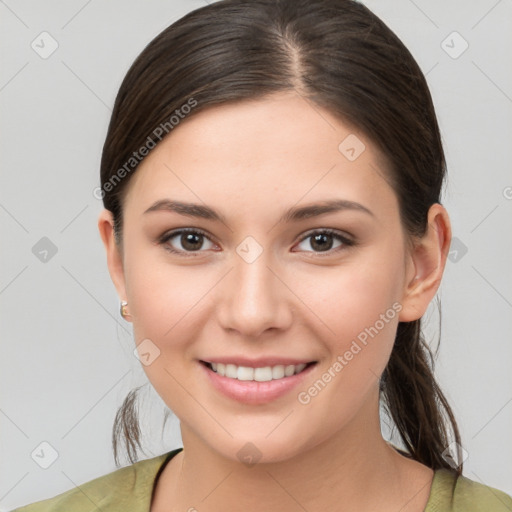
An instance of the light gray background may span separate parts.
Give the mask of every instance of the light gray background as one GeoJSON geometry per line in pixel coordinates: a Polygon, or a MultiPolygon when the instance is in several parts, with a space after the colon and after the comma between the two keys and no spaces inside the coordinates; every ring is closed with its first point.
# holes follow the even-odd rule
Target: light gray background
{"type": "MultiPolygon", "coordinates": [[[[0,193],[2,244],[0,267],[1,346],[0,463],[0,503],[3,510],[51,496],[115,469],[110,444],[111,427],[116,409],[130,388],[147,381],[134,355],[130,326],[118,316],[118,298],[110,280],[96,223],[102,205],[92,194],[99,181],[100,155],[115,94],[131,62],[155,35],[187,12],[205,4],[203,0],[73,1],[0,0],[1,32],[1,75],[0,79],[2,179],[0,193]],[[45,440],[58,452],[58,458],[47,470],[40,467],[30,455],[45,440]],[[46,31],[59,43],[56,51],[45,60],[30,47],[33,40],[42,47],[40,33],[46,31]],[[57,254],[42,263],[32,249],[45,236],[57,247],[57,254]]],[[[467,455],[465,475],[512,494],[512,271],[512,148],[512,72],[510,67],[512,35],[512,1],[369,0],[365,3],[399,35],[427,74],[445,142],[449,177],[443,201],[450,213],[456,242],[439,295],[442,301],[442,339],[436,373],[457,414],[467,455]],[[460,56],[466,40],[470,47],[460,56]]],[[[148,458],[180,445],[178,423],[174,417],[161,437],[163,402],[150,387],[144,395],[148,458]]],[[[429,330],[435,334],[437,318],[435,314],[429,330]]]]}

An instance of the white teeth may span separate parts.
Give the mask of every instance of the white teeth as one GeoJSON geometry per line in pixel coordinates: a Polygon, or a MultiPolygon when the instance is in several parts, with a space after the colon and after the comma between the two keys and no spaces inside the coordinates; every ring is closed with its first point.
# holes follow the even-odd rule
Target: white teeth
{"type": "Polygon", "coordinates": [[[243,381],[253,381],[262,382],[280,379],[284,377],[289,377],[295,374],[302,372],[307,365],[303,363],[296,365],[280,365],[254,368],[250,367],[237,366],[233,364],[214,363],[210,363],[212,370],[222,376],[243,381]]]}
{"type": "Polygon", "coordinates": [[[272,368],[272,379],[279,379],[284,377],[285,375],[284,366],[282,365],[277,365],[272,368]]]}
{"type": "Polygon", "coordinates": [[[286,377],[292,376],[295,372],[295,366],[293,365],[287,365],[286,367],[285,365],[284,372],[286,377]]]}
{"type": "Polygon", "coordinates": [[[272,380],[272,368],[270,367],[263,367],[261,368],[255,368],[254,373],[254,380],[260,382],[268,381],[272,380]]]}
{"type": "Polygon", "coordinates": [[[236,365],[232,364],[227,364],[225,367],[225,376],[231,378],[238,378],[237,375],[237,369],[236,365]]]}
{"type": "Polygon", "coordinates": [[[241,366],[237,368],[237,374],[236,378],[239,380],[246,381],[254,380],[254,368],[248,367],[243,367],[241,366]]]}

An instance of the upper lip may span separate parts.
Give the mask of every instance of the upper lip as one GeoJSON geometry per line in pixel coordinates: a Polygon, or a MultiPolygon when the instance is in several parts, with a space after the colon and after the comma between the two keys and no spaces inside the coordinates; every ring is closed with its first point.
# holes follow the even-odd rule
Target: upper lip
{"type": "Polygon", "coordinates": [[[296,365],[312,363],[317,361],[310,359],[299,359],[286,357],[270,356],[268,357],[263,357],[251,359],[246,357],[215,357],[202,359],[203,362],[210,363],[232,364],[237,366],[250,367],[254,368],[281,365],[287,366],[288,365],[296,365]]]}

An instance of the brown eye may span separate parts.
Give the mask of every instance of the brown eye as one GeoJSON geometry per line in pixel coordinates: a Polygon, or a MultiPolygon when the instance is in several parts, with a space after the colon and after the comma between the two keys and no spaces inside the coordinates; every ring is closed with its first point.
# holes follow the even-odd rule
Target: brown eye
{"type": "Polygon", "coordinates": [[[300,243],[305,245],[309,245],[312,251],[305,247],[301,248],[307,252],[330,253],[338,251],[355,244],[353,241],[342,235],[332,230],[326,230],[318,230],[305,236],[300,243]],[[334,247],[335,242],[339,243],[334,247]]]}
{"type": "Polygon", "coordinates": [[[200,249],[204,248],[205,242],[209,243],[210,246],[207,245],[206,249],[212,248],[213,244],[206,234],[196,229],[181,229],[165,234],[159,241],[168,251],[186,256],[191,255],[186,253],[205,252],[200,249]]]}
{"type": "Polygon", "coordinates": [[[310,245],[315,250],[322,251],[326,251],[331,249],[333,245],[333,236],[329,234],[318,234],[310,236],[311,240],[310,245]]]}
{"type": "Polygon", "coordinates": [[[189,233],[185,233],[180,235],[180,242],[183,248],[188,251],[195,251],[201,248],[203,241],[203,235],[199,234],[189,233]]]}

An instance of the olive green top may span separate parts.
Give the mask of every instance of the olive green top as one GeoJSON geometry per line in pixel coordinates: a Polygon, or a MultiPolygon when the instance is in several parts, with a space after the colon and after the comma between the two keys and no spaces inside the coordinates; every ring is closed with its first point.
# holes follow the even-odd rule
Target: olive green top
{"type": "MultiPolygon", "coordinates": [[[[75,488],[54,497],[15,509],[14,512],[149,512],[156,479],[170,459],[183,449],[180,448],[153,458],[137,462],[85,483],[75,488]]],[[[512,498],[503,492],[463,477],[458,477],[452,472],[445,469],[435,471],[429,499],[424,512],[512,512],[512,498]]]]}

